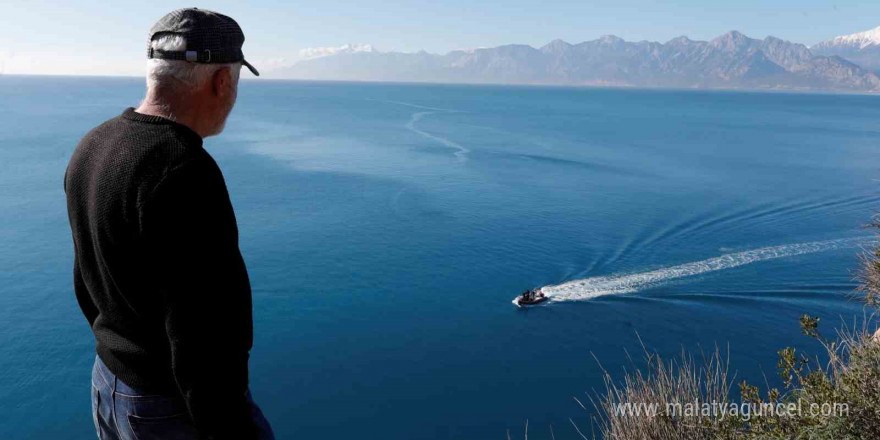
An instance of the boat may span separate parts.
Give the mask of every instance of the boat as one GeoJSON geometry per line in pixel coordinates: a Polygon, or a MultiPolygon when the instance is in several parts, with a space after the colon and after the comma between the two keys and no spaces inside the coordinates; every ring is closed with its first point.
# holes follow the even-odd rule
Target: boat
{"type": "Polygon", "coordinates": [[[514,304],[519,307],[536,305],[544,302],[550,299],[539,289],[533,289],[517,296],[513,301],[514,304]],[[528,293],[530,298],[526,299],[526,293],[528,293]]]}

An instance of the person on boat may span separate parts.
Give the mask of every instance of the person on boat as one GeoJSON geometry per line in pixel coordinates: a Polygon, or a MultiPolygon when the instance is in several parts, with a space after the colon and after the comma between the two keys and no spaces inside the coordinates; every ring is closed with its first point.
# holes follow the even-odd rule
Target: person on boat
{"type": "Polygon", "coordinates": [[[530,292],[531,291],[528,290],[524,291],[521,297],[522,297],[522,301],[528,302],[529,300],[530,302],[530,292]]]}

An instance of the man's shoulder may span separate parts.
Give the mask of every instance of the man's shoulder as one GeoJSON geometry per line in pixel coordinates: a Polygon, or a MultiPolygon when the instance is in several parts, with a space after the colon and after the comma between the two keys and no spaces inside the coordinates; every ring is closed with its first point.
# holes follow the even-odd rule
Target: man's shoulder
{"type": "Polygon", "coordinates": [[[155,122],[161,118],[151,118],[154,122],[145,121],[130,117],[134,109],[127,109],[123,114],[105,121],[88,132],[77,145],[73,160],[96,162],[111,166],[147,166],[154,171],[172,169],[181,164],[197,159],[204,160],[208,153],[203,149],[201,138],[186,127],[169,121],[167,123],[155,122]]]}
{"type": "Polygon", "coordinates": [[[121,115],[106,121],[89,131],[78,144],[68,166],[66,183],[83,182],[110,182],[114,185],[136,190],[139,199],[154,188],[166,175],[191,163],[204,163],[208,166],[217,166],[203,148],[199,137],[188,129],[178,124],[170,122],[164,123],[154,117],[154,122],[144,121],[142,115],[128,116],[134,109],[129,109],[121,115]]]}
{"type": "Polygon", "coordinates": [[[178,158],[185,161],[189,156],[204,154],[201,138],[189,129],[179,124],[168,121],[164,123],[156,122],[163,119],[138,114],[129,108],[122,114],[106,121],[89,131],[84,137],[80,144],[112,145],[119,148],[129,147],[148,154],[144,155],[156,158],[173,159],[178,158]]]}

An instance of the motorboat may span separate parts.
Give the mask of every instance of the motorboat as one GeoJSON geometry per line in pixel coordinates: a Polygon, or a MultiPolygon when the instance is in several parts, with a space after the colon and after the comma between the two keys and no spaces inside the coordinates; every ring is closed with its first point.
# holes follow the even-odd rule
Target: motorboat
{"type": "Polygon", "coordinates": [[[533,289],[526,291],[516,297],[513,301],[514,304],[519,307],[536,305],[544,302],[550,299],[539,289],[533,289]]]}

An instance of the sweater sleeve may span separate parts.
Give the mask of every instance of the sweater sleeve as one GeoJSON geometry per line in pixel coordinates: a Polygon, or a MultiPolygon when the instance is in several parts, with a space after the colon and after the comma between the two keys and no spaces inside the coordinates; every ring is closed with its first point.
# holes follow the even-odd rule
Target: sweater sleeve
{"type": "Polygon", "coordinates": [[[248,359],[252,341],[252,318],[251,293],[247,272],[239,250],[237,225],[222,174],[213,159],[205,154],[170,171],[156,187],[141,208],[141,230],[153,267],[156,287],[161,296],[165,328],[170,346],[174,378],[196,426],[204,439],[256,439],[256,428],[251,418],[246,394],[248,390],[248,359]]]}
{"type": "Polygon", "coordinates": [[[75,295],[79,306],[84,315],[85,316],[90,327],[93,325],[99,314],[98,310],[88,293],[88,289],[85,284],[82,275],[80,264],[76,255],[74,259],[73,282],[75,295]]]}
{"type": "MultiPolygon", "coordinates": [[[[80,262],[80,252],[77,250],[76,237],[75,233],[73,237],[74,253],[73,276],[73,283],[76,300],[90,327],[93,325],[99,314],[98,310],[92,299],[88,294],[88,288],[83,278],[80,262]]],[[[66,195],[68,186],[67,182],[68,178],[68,170],[65,171],[63,182],[63,188],[66,195]]],[[[71,224],[75,224],[72,215],[69,213],[71,224]]]]}

